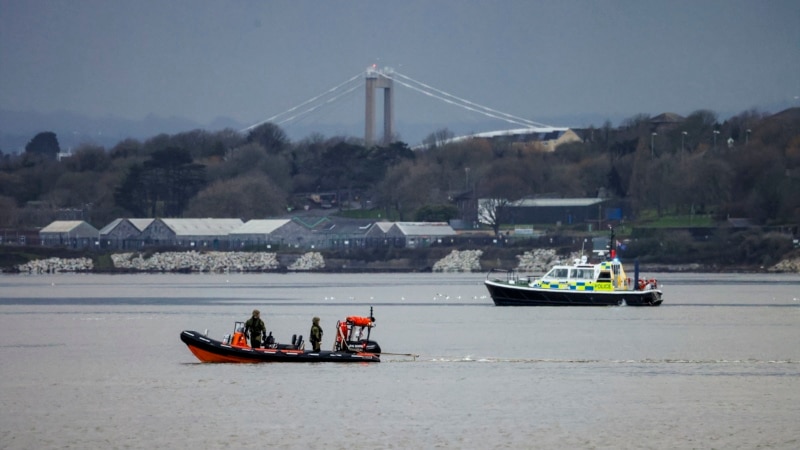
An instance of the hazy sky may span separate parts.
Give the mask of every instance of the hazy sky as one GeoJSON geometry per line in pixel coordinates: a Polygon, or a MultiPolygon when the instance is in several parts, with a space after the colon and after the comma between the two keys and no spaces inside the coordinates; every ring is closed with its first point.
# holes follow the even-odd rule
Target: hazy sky
{"type": "MultiPolygon", "coordinates": [[[[222,0],[0,0],[0,109],[37,112],[72,111],[96,117],[111,116],[139,119],[149,114],[190,118],[204,124],[218,117],[230,117],[243,124],[254,124],[299,104],[364,71],[370,65],[387,66],[424,83],[494,109],[533,120],[583,114],[617,115],[656,114],[667,111],[686,114],[701,108],[729,114],[773,105],[800,106],[800,0],[583,1],[565,0],[394,0],[390,1],[222,0]]],[[[398,121],[434,121],[463,120],[466,112],[396,85],[396,115],[398,121]]],[[[363,122],[363,89],[318,115],[320,121],[363,122]]]]}

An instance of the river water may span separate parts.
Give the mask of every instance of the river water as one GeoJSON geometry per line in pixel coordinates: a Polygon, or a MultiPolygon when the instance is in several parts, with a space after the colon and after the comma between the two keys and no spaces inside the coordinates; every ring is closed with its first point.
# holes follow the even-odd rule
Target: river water
{"type": "Polygon", "coordinates": [[[661,307],[517,308],[494,307],[483,285],[484,274],[369,274],[67,275],[0,276],[0,449],[94,448],[328,448],[799,448],[800,436],[800,275],[748,275],[654,274],[663,286],[665,301],[661,307]],[[257,307],[278,341],[287,343],[295,333],[307,336],[312,316],[319,315],[325,334],[322,348],[330,348],[336,321],[350,315],[368,315],[371,305],[378,323],[371,336],[387,352],[420,356],[385,355],[380,364],[275,364],[241,365],[199,363],[178,338],[182,329],[198,330],[219,339],[257,307]]]}

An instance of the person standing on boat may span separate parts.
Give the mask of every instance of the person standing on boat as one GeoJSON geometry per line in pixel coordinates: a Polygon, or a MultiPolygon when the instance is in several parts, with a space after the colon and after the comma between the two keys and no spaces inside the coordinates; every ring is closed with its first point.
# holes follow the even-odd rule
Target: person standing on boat
{"type": "Polygon", "coordinates": [[[260,311],[256,309],[253,310],[251,318],[246,321],[244,331],[245,335],[249,337],[251,346],[253,348],[262,348],[263,338],[266,334],[266,327],[264,322],[260,318],[260,311]]]}
{"type": "Polygon", "coordinates": [[[314,353],[320,351],[323,332],[319,324],[320,318],[318,317],[313,317],[312,322],[312,326],[309,334],[309,338],[313,348],[314,353]]]}

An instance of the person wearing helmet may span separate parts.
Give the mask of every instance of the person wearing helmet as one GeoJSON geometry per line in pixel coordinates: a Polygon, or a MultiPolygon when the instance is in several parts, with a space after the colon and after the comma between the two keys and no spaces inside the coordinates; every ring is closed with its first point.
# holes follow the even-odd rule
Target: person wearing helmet
{"type": "Polygon", "coordinates": [[[250,344],[252,348],[261,348],[266,334],[266,327],[264,321],[260,319],[260,311],[258,309],[253,310],[251,318],[246,321],[244,330],[245,334],[250,340],[250,344]]]}
{"type": "Polygon", "coordinates": [[[309,334],[309,338],[313,348],[314,353],[320,351],[323,332],[319,324],[320,318],[318,317],[313,317],[312,322],[312,326],[309,334]]]}

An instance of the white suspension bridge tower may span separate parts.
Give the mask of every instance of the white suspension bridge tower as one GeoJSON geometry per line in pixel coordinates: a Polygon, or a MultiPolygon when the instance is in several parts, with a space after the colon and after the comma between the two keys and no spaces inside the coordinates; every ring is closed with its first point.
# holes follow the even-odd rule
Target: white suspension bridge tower
{"type": "Polygon", "coordinates": [[[364,72],[359,73],[338,85],[287,110],[263,120],[240,131],[247,132],[263,124],[271,122],[277,125],[283,125],[300,119],[322,108],[330,105],[350,95],[363,86],[365,87],[365,126],[364,140],[366,147],[376,144],[375,127],[376,119],[375,94],[376,89],[383,89],[383,136],[379,143],[384,144],[389,143],[395,137],[394,94],[395,83],[401,86],[459,108],[516,125],[525,130],[535,131],[544,130],[549,131],[555,129],[554,127],[496,110],[467,100],[421,82],[388,67],[380,69],[373,65],[364,72]]]}

